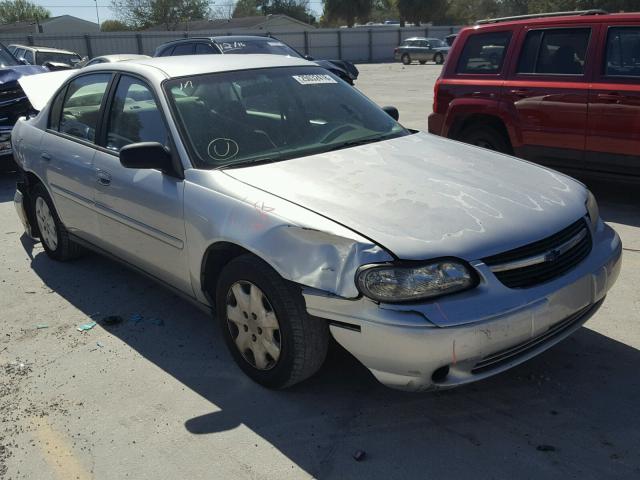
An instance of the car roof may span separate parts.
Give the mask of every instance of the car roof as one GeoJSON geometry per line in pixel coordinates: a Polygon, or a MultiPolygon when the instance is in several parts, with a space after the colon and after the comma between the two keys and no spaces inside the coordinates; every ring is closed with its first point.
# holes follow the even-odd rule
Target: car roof
{"type": "Polygon", "coordinates": [[[276,40],[275,38],[266,36],[246,35],[227,35],[225,36],[196,36],[174,40],[163,44],[157,48],[166,47],[175,44],[185,43],[193,41],[211,41],[215,43],[233,41],[263,41],[276,40]]]}
{"type": "Polygon", "coordinates": [[[83,70],[84,72],[107,69],[143,74],[148,72],[151,77],[160,72],[167,78],[172,78],[220,72],[266,68],[286,67],[290,66],[319,67],[315,63],[299,58],[267,54],[249,54],[247,55],[195,55],[160,57],[142,59],[110,64],[107,68],[105,64],[92,65],[83,70]]]}
{"type": "Polygon", "coordinates": [[[607,23],[611,22],[626,21],[640,22],[640,13],[600,13],[596,14],[569,14],[565,16],[550,16],[546,17],[542,16],[535,18],[516,18],[509,20],[491,22],[487,20],[486,22],[478,25],[467,27],[466,30],[471,29],[481,30],[488,29],[496,29],[508,27],[512,25],[521,25],[525,24],[529,26],[563,24],[607,23]]]}
{"type": "Polygon", "coordinates": [[[72,54],[77,55],[76,52],[60,49],[48,47],[44,47],[31,45],[13,44],[8,45],[18,48],[23,48],[43,52],[52,52],[72,54]]]}
{"type": "Polygon", "coordinates": [[[131,60],[136,59],[140,59],[151,58],[147,55],[135,54],[108,54],[92,58],[91,60],[98,59],[105,59],[111,61],[131,60]]]}

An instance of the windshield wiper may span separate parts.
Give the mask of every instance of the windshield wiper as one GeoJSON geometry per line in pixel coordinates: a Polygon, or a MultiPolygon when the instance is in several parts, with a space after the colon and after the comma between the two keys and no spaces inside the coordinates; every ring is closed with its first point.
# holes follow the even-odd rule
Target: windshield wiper
{"type": "Polygon", "coordinates": [[[284,158],[261,158],[257,159],[249,159],[236,162],[231,162],[222,165],[218,168],[222,169],[231,168],[239,168],[248,166],[252,166],[265,164],[278,162],[279,161],[284,160],[284,158]]]}
{"type": "Polygon", "coordinates": [[[396,133],[392,133],[394,134],[379,135],[371,137],[366,137],[362,139],[349,141],[335,145],[328,149],[327,152],[332,151],[363,145],[367,144],[374,143],[402,136],[396,133]]]}

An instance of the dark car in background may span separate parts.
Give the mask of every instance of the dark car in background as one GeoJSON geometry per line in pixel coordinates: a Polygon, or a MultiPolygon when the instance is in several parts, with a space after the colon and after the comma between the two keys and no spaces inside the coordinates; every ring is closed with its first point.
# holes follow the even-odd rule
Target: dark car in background
{"type": "Polygon", "coordinates": [[[435,134],[506,153],[574,174],[615,175],[619,178],[640,179],[640,13],[610,14],[600,10],[579,11],[485,20],[461,31],[452,48],[449,59],[435,85],[433,111],[429,118],[429,131],[435,134]]]}
{"type": "Polygon", "coordinates": [[[27,115],[31,109],[31,105],[18,83],[18,79],[23,76],[47,72],[46,67],[21,64],[7,49],[4,45],[0,44],[0,171],[6,171],[14,166],[10,136],[14,125],[19,117],[27,115]]]}
{"type": "Polygon", "coordinates": [[[442,40],[435,38],[412,37],[403,41],[401,45],[395,48],[394,53],[394,60],[401,61],[404,65],[408,65],[417,60],[420,64],[424,64],[428,61],[432,61],[438,64],[443,64],[450,49],[449,45],[442,40]]]}
{"type": "Polygon", "coordinates": [[[75,52],[55,48],[36,46],[28,46],[16,44],[11,44],[8,48],[20,63],[31,65],[39,65],[47,67],[50,71],[74,68],[84,59],[80,55],[75,52]]]}
{"type": "Polygon", "coordinates": [[[216,54],[266,54],[281,55],[307,59],[330,71],[348,83],[353,85],[359,74],[358,69],[351,62],[340,60],[317,60],[308,55],[303,55],[285,43],[275,38],[259,36],[234,36],[200,37],[193,37],[170,42],[160,45],[154,53],[154,57],[185,55],[216,54]]]}

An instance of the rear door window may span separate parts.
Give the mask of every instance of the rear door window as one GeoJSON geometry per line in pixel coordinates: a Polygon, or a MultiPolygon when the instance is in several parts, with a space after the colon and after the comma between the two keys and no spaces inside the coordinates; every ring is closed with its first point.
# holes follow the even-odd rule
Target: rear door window
{"type": "Polygon", "coordinates": [[[476,34],[469,36],[464,47],[457,66],[457,73],[474,74],[495,74],[500,73],[508,46],[511,38],[511,31],[496,32],[476,34]]]}
{"type": "Polygon", "coordinates": [[[111,78],[111,74],[95,74],[78,77],[69,84],[65,100],[62,109],[62,115],[59,126],[59,132],[93,143],[95,139],[96,130],[100,114],[100,109],[105,92],[111,78]]]}
{"type": "Polygon", "coordinates": [[[575,75],[583,75],[587,49],[591,32],[591,28],[567,28],[565,29],[556,29],[534,30],[528,32],[523,47],[518,64],[517,73],[528,74],[575,75]]]}
{"type": "Polygon", "coordinates": [[[610,76],[640,77],[640,27],[613,27],[609,29],[607,39],[605,65],[605,75],[610,76]]]}
{"type": "Polygon", "coordinates": [[[177,45],[174,49],[173,51],[172,56],[189,55],[193,54],[194,52],[194,43],[190,42],[189,43],[185,43],[177,45]]]}

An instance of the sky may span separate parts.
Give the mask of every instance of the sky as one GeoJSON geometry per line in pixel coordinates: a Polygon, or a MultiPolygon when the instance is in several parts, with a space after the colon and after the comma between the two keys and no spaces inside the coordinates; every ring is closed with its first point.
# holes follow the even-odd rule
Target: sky
{"type": "MultiPolygon", "coordinates": [[[[90,21],[97,22],[98,15],[100,21],[117,18],[110,7],[111,0],[31,0],[31,1],[46,8],[50,11],[52,16],[65,15],[72,15],[90,21]],[[98,7],[96,13],[96,6],[98,7]]],[[[322,4],[321,0],[309,0],[310,7],[317,15],[322,9],[322,4]]],[[[234,0],[219,0],[210,2],[212,8],[229,5],[234,0]]]]}

